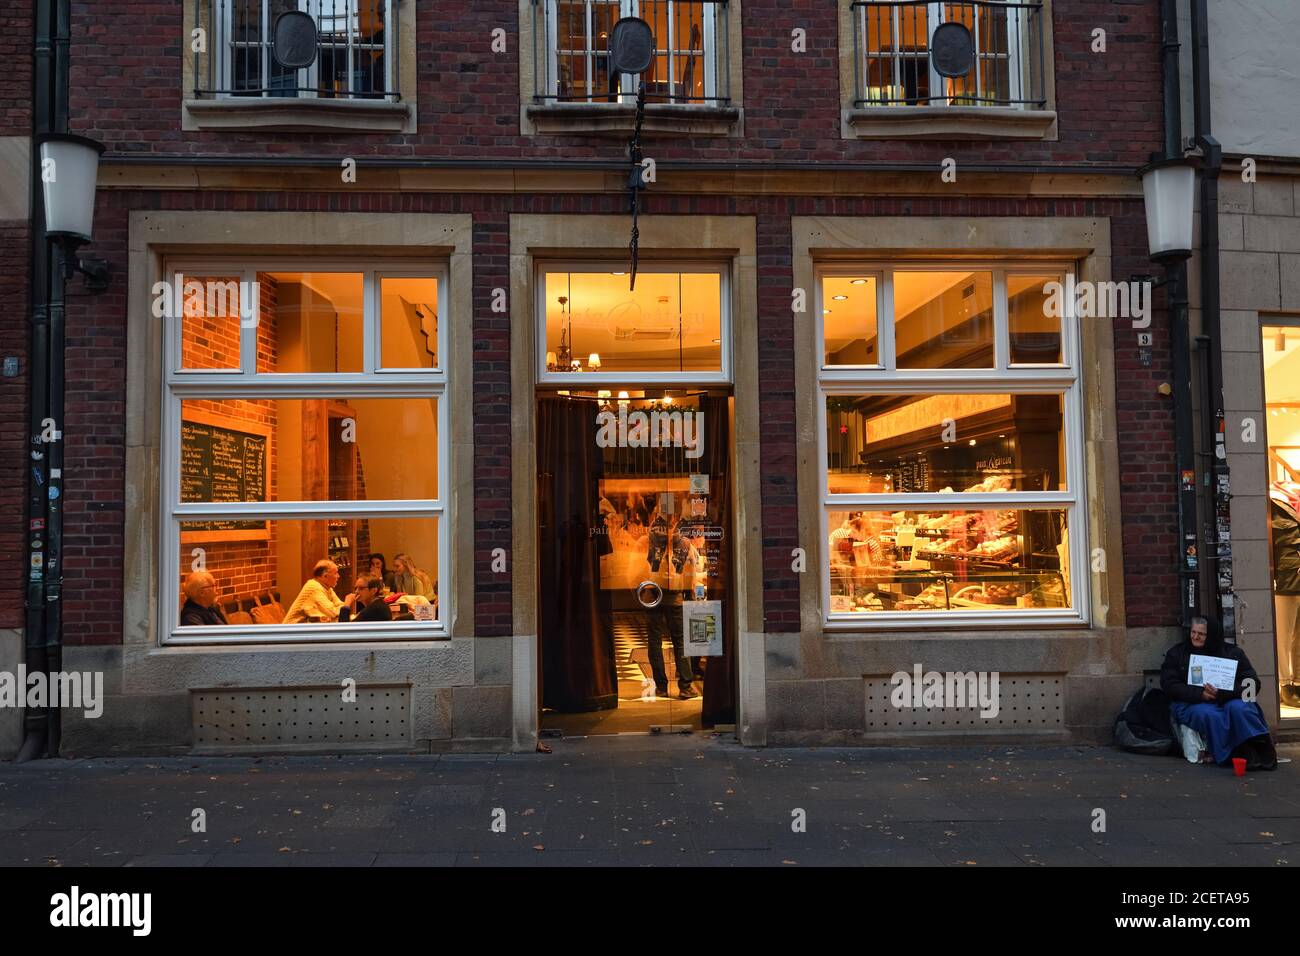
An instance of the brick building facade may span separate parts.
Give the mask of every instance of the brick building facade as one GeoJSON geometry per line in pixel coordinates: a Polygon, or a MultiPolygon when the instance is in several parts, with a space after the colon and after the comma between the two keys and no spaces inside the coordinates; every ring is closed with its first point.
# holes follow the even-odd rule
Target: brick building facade
{"type": "MultiPolygon", "coordinates": [[[[538,74],[531,0],[458,4],[421,0],[393,3],[407,112],[400,129],[282,127],[393,122],[392,118],[273,114],[255,97],[219,112],[201,90],[190,39],[208,4],[142,2],[72,5],[70,130],[104,142],[93,252],[113,265],[110,290],[94,296],[71,284],[68,323],[65,639],[67,664],[105,669],[113,695],[100,721],[65,719],[68,752],[186,748],[210,742],[197,727],[199,702],[235,708],[235,690],[312,694],[351,674],[410,693],[406,741],[416,747],[531,748],[537,732],[537,590],[533,346],[529,344],[538,261],[626,260],[628,110],[601,119],[527,96],[538,74]],[[159,475],[170,453],[156,423],[161,349],[146,295],[167,255],[341,257],[419,256],[408,235],[445,232],[432,257],[450,264],[450,367],[446,473],[456,485],[444,579],[459,597],[443,641],[307,646],[169,645],[159,592],[169,551],[159,475]],[[355,159],[355,182],[339,174],[355,159]]],[[[936,261],[1022,265],[1049,257],[1074,264],[1081,278],[1122,280],[1149,271],[1138,167],[1162,145],[1158,4],[1046,0],[1041,11],[1049,76],[1038,131],[1009,134],[977,115],[955,132],[935,105],[932,130],[878,131],[882,113],[853,102],[854,6],[734,0],[715,15],[730,22],[729,112],[713,107],[710,136],[660,106],[643,145],[658,174],[641,196],[642,261],[708,258],[728,263],[735,372],[736,535],[739,715],[725,721],[745,743],[867,742],[907,738],[910,732],[873,716],[872,689],[898,669],[996,670],[1057,701],[1033,722],[1004,729],[1082,740],[1105,738],[1115,709],[1176,633],[1178,546],[1171,401],[1157,390],[1171,375],[1167,316],[1156,309],[1152,361],[1140,363],[1128,317],[1079,320],[1077,434],[1072,539],[1084,534],[1092,568],[1075,620],[1062,623],[830,627],[819,567],[827,560],[818,443],[819,375],[808,312],[792,311],[792,291],[815,283],[828,264],[936,261]]],[[[23,345],[26,290],[6,270],[0,336],[7,354],[23,345]]],[[[2,513],[20,513],[22,427],[4,429],[2,513]]],[[[25,89],[0,88],[6,137],[26,136],[25,89]]],[[[0,570],[21,581],[26,559],[13,531],[0,535],[0,570]]],[[[7,262],[23,262],[28,240],[22,220],[0,222],[7,262]]],[[[9,584],[0,627],[21,628],[20,589],[9,584]]],[[[22,377],[0,380],[0,393],[24,400],[22,377]]],[[[262,400],[224,397],[215,411],[259,406],[262,400]]],[[[10,39],[30,33],[20,1],[10,39]]]]}

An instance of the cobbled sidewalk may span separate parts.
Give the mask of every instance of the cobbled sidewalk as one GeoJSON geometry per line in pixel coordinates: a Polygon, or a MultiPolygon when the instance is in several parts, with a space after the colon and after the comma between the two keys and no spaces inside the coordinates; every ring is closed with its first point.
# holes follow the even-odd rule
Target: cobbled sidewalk
{"type": "MultiPolygon", "coordinates": [[[[951,865],[1277,866],[1300,861],[1300,763],[1236,779],[1230,771],[1100,748],[987,747],[751,750],[712,738],[624,737],[557,740],[551,755],[123,758],[0,763],[0,866],[234,866],[951,865]],[[198,818],[205,819],[206,832],[192,831],[198,818]]],[[[1300,747],[1282,747],[1281,757],[1296,757],[1300,747]]]]}

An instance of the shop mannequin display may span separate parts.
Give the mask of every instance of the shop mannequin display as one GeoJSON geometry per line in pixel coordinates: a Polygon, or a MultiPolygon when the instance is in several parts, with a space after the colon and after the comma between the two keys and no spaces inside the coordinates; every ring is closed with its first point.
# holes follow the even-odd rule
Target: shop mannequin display
{"type": "Polygon", "coordinates": [[[646,611],[648,655],[657,695],[668,696],[668,680],[663,655],[663,645],[665,637],[671,642],[677,670],[678,695],[683,701],[700,696],[693,688],[695,677],[692,659],[684,655],[682,612],[684,595],[690,584],[681,579],[688,565],[693,572],[699,561],[698,553],[688,540],[678,533],[680,519],[667,515],[657,506],[650,523],[647,560],[652,576],[661,587],[664,594],[658,605],[646,611]],[[670,559],[666,567],[663,558],[669,555],[670,559]]]}
{"type": "Polygon", "coordinates": [[[1291,497],[1275,485],[1270,491],[1270,531],[1274,585],[1275,623],[1282,681],[1281,700],[1284,705],[1300,707],[1300,522],[1291,497]]]}

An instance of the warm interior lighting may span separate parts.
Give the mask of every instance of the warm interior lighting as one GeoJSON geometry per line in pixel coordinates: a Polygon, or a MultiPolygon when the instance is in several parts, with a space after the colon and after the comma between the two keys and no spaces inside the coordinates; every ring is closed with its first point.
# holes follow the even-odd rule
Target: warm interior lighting
{"type": "Polygon", "coordinates": [[[598,353],[592,353],[588,356],[588,365],[591,370],[595,371],[599,369],[601,365],[600,357],[598,353]]]}

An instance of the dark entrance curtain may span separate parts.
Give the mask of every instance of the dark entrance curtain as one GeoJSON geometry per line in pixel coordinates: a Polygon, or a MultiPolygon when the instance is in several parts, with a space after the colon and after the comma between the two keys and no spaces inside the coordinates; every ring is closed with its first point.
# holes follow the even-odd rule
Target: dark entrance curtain
{"type": "Polygon", "coordinates": [[[537,435],[539,498],[539,623],[543,706],[564,712],[583,712],[617,707],[617,687],[609,596],[600,589],[599,535],[593,534],[593,526],[599,519],[597,488],[604,469],[601,450],[595,446],[597,406],[591,401],[561,396],[537,398],[537,435]]]}
{"type": "Polygon", "coordinates": [[[700,400],[705,419],[703,469],[710,477],[709,515],[711,520],[723,527],[723,538],[717,545],[719,549],[717,580],[709,579],[710,596],[723,599],[723,656],[707,658],[701,718],[703,727],[734,723],[736,718],[736,622],[733,559],[736,544],[732,536],[730,463],[730,402],[727,396],[703,395],[700,400]]]}

